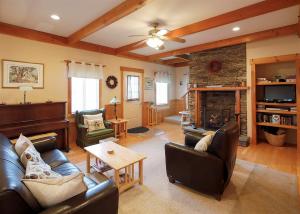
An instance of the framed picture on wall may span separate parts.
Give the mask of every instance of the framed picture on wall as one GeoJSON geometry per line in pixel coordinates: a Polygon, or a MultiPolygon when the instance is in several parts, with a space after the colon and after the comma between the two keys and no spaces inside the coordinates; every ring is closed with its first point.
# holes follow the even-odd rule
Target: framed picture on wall
{"type": "Polygon", "coordinates": [[[44,88],[44,64],[38,63],[23,62],[19,61],[7,60],[2,60],[2,88],[18,88],[21,86],[30,86],[34,88],[44,88]]]}
{"type": "Polygon", "coordinates": [[[144,85],[145,83],[144,88],[146,90],[153,90],[153,79],[149,77],[145,77],[145,80],[144,85]]]}

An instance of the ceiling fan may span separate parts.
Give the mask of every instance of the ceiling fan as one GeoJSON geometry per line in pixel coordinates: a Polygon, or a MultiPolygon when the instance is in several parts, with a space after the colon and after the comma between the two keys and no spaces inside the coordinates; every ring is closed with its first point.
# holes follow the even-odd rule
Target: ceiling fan
{"type": "Polygon", "coordinates": [[[185,39],[184,39],[177,37],[168,36],[167,33],[170,31],[166,29],[158,29],[159,25],[158,23],[154,23],[150,26],[152,26],[152,28],[148,33],[148,35],[131,35],[128,37],[144,37],[146,38],[136,44],[137,45],[138,45],[145,42],[148,46],[157,50],[161,50],[165,49],[164,42],[165,41],[167,40],[181,43],[185,43],[185,39]]]}

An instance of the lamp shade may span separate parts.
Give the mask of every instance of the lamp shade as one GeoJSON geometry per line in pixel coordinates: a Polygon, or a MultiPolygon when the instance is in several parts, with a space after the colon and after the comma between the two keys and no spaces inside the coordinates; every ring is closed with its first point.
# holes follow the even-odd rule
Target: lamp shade
{"type": "Polygon", "coordinates": [[[25,86],[21,86],[20,85],[19,90],[24,91],[29,91],[33,90],[32,86],[27,86],[23,85],[25,86]]]}
{"type": "Polygon", "coordinates": [[[116,97],[116,96],[112,98],[110,102],[110,104],[118,104],[119,102],[116,97]]]}

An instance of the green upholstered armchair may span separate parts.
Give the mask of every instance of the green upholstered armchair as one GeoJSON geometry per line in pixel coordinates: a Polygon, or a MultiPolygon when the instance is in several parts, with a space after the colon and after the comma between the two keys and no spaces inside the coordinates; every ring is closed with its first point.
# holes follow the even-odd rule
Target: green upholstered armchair
{"type": "Polygon", "coordinates": [[[114,132],[112,128],[111,127],[111,123],[107,121],[105,121],[105,110],[103,109],[96,109],[98,110],[79,111],[81,112],[76,111],[75,115],[75,119],[77,131],[77,139],[76,141],[77,145],[83,148],[87,146],[99,143],[99,140],[111,137],[114,137],[114,132]],[[84,124],[84,119],[83,115],[93,115],[98,114],[100,113],[104,114],[103,115],[104,123],[106,128],[104,129],[97,130],[88,132],[87,128],[84,124]]]}

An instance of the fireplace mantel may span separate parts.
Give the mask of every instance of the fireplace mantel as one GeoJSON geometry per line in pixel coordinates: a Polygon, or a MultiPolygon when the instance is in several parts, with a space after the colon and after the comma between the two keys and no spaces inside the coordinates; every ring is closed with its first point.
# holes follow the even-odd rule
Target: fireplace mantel
{"type": "Polygon", "coordinates": [[[238,91],[247,90],[250,88],[248,87],[240,87],[230,86],[226,86],[224,87],[208,87],[192,88],[188,90],[193,91],[238,91]]]}

